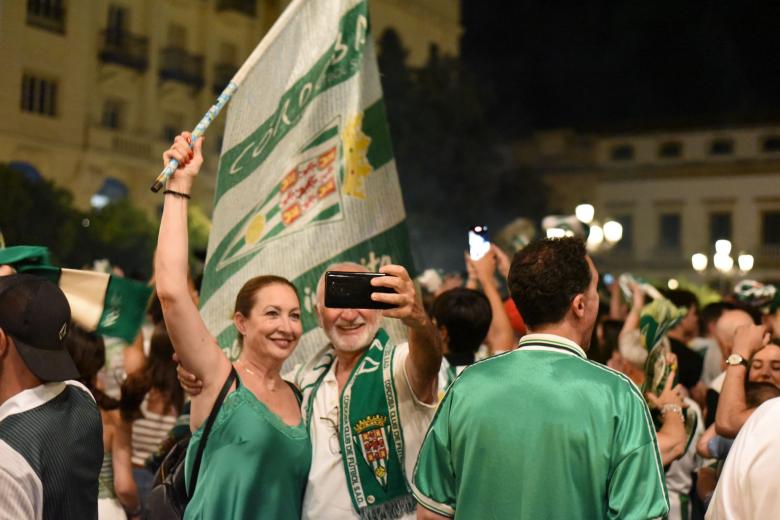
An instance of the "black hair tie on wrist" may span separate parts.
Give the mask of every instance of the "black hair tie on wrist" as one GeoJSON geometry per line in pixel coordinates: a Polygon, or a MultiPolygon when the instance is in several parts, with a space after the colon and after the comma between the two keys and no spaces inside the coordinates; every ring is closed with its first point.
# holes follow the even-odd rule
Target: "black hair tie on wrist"
{"type": "Polygon", "coordinates": [[[179,192],[172,190],[167,189],[163,191],[164,195],[172,195],[178,198],[190,199],[191,197],[190,195],[185,193],[179,192]]]}

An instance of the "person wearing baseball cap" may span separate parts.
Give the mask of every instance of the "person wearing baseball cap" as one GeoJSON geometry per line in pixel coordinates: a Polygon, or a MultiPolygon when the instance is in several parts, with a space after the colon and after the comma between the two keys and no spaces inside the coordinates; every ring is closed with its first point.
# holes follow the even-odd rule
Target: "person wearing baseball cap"
{"type": "Polygon", "coordinates": [[[22,274],[12,274],[0,277],[0,461],[0,518],[97,518],[98,477],[102,461],[102,429],[99,411],[89,391],[75,380],[80,374],[63,344],[70,325],[71,311],[66,297],[56,285],[38,277],[22,274]]]}

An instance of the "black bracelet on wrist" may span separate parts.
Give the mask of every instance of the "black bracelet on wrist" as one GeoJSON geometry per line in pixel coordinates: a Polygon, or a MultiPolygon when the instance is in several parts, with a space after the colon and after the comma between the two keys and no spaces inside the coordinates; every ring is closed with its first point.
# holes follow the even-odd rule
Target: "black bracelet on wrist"
{"type": "Polygon", "coordinates": [[[190,199],[192,197],[188,194],[168,189],[164,190],[164,195],[172,195],[178,198],[190,199]]]}

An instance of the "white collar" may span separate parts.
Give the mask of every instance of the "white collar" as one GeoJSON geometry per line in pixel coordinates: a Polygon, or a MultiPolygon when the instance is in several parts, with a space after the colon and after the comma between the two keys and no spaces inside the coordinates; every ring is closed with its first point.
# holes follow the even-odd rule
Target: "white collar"
{"type": "Polygon", "coordinates": [[[535,350],[539,349],[550,350],[566,351],[583,358],[587,358],[585,351],[576,343],[570,339],[555,334],[537,333],[531,333],[522,337],[518,344],[518,348],[526,348],[530,350],[535,350]],[[544,346],[537,346],[537,344],[544,344],[544,346]]]}

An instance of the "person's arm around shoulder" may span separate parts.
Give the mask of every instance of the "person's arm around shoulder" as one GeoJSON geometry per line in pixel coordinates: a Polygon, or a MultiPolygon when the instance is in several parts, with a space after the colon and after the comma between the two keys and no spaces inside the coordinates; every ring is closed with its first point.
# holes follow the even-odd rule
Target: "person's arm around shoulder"
{"type": "Polygon", "coordinates": [[[203,392],[192,399],[191,428],[196,429],[206,419],[230,370],[230,363],[207,329],[192,298],[187,278],[189,249],[188,245],[187,198],[203,161],[201,151],[202,139],[197,141],[193,150],[189,148],[190,134],[186,132],[176,137],[173,146],[162,155],[166,165],[171,159],[176,159],[180,165],[169,181],[164,199],[164,206],[155,258],[155,276],[156,288],[169,334],[176,352],[184,367],[203,382],[203,392]]]}
{"type": "Polygon", "coordinates": [[[438,372],[441,366],[442,352],[437,332],[417,296],[414,285],[405,268],[397,265],[385,265],[378,271],[392,276],[374,278],[371,283],[375,286],[389,287],[395,290],[396,294],[375,292],[371,295],[374,300],[396,305],[397,307],[382,311],[385,317],[400,319],[409,329],[409,353],[405,366],[410,385],[417,399],[425,403],[434,403],[437,398],[438,372]]]}
{"type": "MultiPolygon", "coordinates": [[[[736,365],[727,365],[726,374],[717,407],[715,423],[716,432],[720,435],[731,438],[735,437],[754,410],[748,407],[745,394],[745,381],[748,376],[749,368],[740,363],[736,365]]],[[[764,325],[747,325],[736,328],[732,353],[739,355],[748,363],[754,354],[766,345],[769,340],[769,333],[764,325]]]]}

